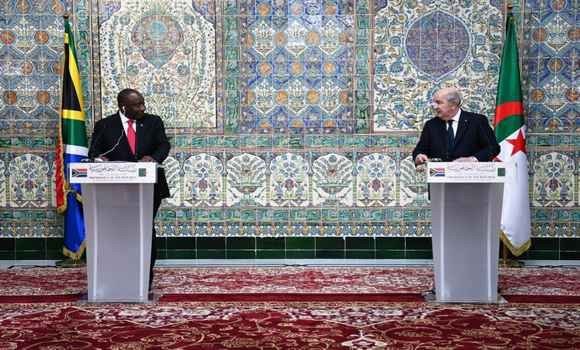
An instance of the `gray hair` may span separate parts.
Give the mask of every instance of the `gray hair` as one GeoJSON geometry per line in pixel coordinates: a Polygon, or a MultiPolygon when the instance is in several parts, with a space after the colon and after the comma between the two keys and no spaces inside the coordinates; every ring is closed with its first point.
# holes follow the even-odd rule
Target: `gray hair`
{"type": "Polygon", "coordinates": [[[460,105],[461,107],[462,99],[461,94],[456,90],[452,90],[448,92],[446,96],[446,100],[452,104],[453,104],[459,107],[460,105]]]}

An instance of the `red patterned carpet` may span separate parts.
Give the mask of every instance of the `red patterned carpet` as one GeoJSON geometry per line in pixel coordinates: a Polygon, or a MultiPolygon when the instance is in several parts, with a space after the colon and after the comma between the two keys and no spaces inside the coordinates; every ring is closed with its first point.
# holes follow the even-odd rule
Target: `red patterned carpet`
{"type": "Polygon", "coordinates": [[[580,349],[580,314],[577,305],[569,306],[541,304],[508,304],[499,306],[441,305],[422,303],[230,303],[183,302],[178,303],[126,304],[109,304],[97,305],[68,303],[0,304],[0,349],[247,349],[401,349],[405,350],[440,349],[508,349],[514,350],[545,349],[580,349]]]}
{"type": "Polygon", "coordinates": [[[580,349],[580,268],[538,268],[502,269],[500,276],[502,295],[508,295],[508,304],[486,305],[425,303],[419,294],[432,288],[432,270],[428,267],[208,267],[171,268],[156,268],[155,294],[160,298],[148,304],[92,304],[77,302],[86,291],[86,273],[84,268],[17,268],[0,271],[0,349],[290,349],[294,350],[373,349],[433,350],[438,349],[580,349]]]}
{"type": "MultiPolygon", "coordinates": [[[[156,268],[156,277],[154,283],[154,293],[161,295],[215,294],[419,294],[433,288],[433,270],[429,267],[295,267],[168,267],[156,268]]],[[[0,296],[78,295],[86,292],[86,270],[82,268],[18,268],[0,270],[0,296]]],[[[564,267],[552,268],[531,267],[527,268],[501,268],[500,273],[500,293],[507,295],[580,297],[580,267],[564,267]]]]}

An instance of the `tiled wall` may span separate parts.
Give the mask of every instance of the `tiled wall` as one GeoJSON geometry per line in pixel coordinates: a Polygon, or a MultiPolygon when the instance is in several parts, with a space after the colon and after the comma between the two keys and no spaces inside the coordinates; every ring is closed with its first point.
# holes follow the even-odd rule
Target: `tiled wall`
{"type": "MultiPolygon", "coordinates": [[[[431,237],[252,237],[157,237],[157,255],[159,259],[185,259],[189,260],[202,259],[287,259],[293,260],[306,259],[335,259],[339,260],[362,259],[432,259],[431,237]]],[[[62,258],[62,238],[0,238],[0,260],[57,260],[62,258]]],[[[526,260],[580,260],[580,238],[532,238],[532,247],[518,258],[526,260]]]]}
{"type": "MultiPolygon", "coordinates": [[[[456,85],[465,93],[465,108],[492,116],[502,38],[504,2],[495,0],[461,3],[454,1],[310,0],[84,1],[17,1],[0,4],[0,241],[5,253],[35,251],[47,257],[62,234],[62,219],[55,214],[52,180],[56,123],[58,115],[62,45],[62,13],[71,9],[84,88],[89,131],[94,120],[114,111],[114,96],[121,87],[133,86],[144,92],[149,110],[163,117],[174,148],[165,165],[173,195],[160,210],[158,220],[162,258],[182,254],[199,257],[214,253],[223,257],[299,255],[322,257],[327,255],[408,257],[428,252],[429,211],[423,179],[416,172],[409,156],[424,121],[431,116],[428,105],[431,94],[441,86],[456,85]],[[191,247],[180,253],[181,244],[191,247]]],[[[520,53],[529,132],[528,143],[533,231],[541,256],[576,257],[580,198],[578,114],[578,5],[576,1],[536,1],[514,2],[521,30],[520,53]]]]}

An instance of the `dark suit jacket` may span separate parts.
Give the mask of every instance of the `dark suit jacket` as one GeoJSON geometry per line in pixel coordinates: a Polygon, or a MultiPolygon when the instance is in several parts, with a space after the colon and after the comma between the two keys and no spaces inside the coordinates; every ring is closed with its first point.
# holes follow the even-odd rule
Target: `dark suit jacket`
{"type": "MultiPolygon", "coordinates": [[[[135,162],[144,156],[151,156],[160,164],[167,158],[170,148],[170,144],[167,138],[162,120],[159,116],[149,114],[145,114],[142,120],[136,121],[136,133],[137,143],[135,156],[131,151],[122,124],[121,118],[118,113],[109,116],[95,123],[89,151],[89,158],[93,159],[103,155],[111,161],[122,161],[135,162]]],[[[157,180],[154,191],[154,195],[161,199],[170,197],[169,189],[163,168],[158,167],[157,180]]]]}
{"type": "Polygon", "coordinates": [[[446,123],[437,116],[427,121],[423,129],[418,143],[413,152],[413,160],[421,153],[426,155],[430,158],[439,158],[445,161],[452,161],[458,158],[474,156],[480,161],[491,161],[500,151],[500,147],[486,117],[482,115],[468,112],[461,110],[453,150],[448,150],[447,140],[446,123]]]}

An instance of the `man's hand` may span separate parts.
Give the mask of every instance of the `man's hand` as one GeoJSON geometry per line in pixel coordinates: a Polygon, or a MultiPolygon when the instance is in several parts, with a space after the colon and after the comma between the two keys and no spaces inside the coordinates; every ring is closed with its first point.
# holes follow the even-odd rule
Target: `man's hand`
{"type": "Polygon", "coordinates": [[[472,156],[470,157],[463,157],[455,159],[454,162],[478,162],[478,159],[476,157],[472,156]]]}
{"type": "Polygon", "coordinates": [[[106,162],[110,160],[105,156],[101,156],[96,158],[95,157],[94,162],[106,162]]]}
{"type": "Polygon", "coordinates": [[[156,162],[156,160],[150,156],[148,155],[146,155],[142,157],[139,161],[140,162],[156,162]]]}
{"type": "Polygon", "coordinates": [[[418,154],[415,159],[415,165],[420,165],[426,163],[428,161],[428,157],[424,154],[418,154]]]}

